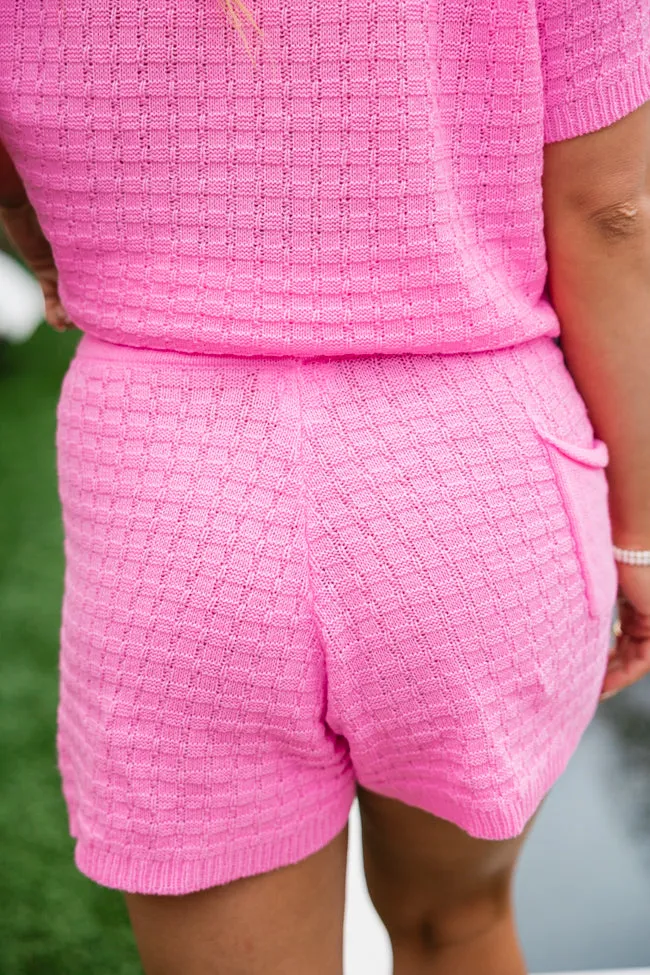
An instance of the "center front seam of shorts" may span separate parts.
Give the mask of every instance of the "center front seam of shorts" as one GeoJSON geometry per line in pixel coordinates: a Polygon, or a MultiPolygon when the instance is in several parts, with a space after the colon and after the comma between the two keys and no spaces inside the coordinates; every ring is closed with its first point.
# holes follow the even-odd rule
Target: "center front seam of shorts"
{"type": "MultiPolygon", "coordinates": [[[[311,556],[308,537],[307,523],[308,511],[303,445],[304,441],[304,433],[303,410],[301,386],[303,380],[302,363],[300,359],[296,357],[294,373],[296,378],[298,413],[298,434],[299,440],[298,463],[299,494],[302,506],[304,539],[307,564],[307,588],[310,605],[314,619],[318,622],[315,611],[315,597],[311,574],[311,556]]],[[[322,638],[319,627],[319,637],[322,638]]]]}
{"type": "Polygon", "coordinates": [[[299,428],[298,432],[299,440],[298,463],[299,492],[303,508],[303,523],[305,550],[307,565],[307,593],[315,634],[322,657],[323,676],[324,680],[325,710],[326,716],[330,711],[330,676],[328,668],[328,660],[327,645],[318,609],[312,577],[312,557],[309,543],[308,522],[308,510],[309,504],[306,483],[306,468],[303,448],[305,437],[304,411],[301,386],[303,381],[303,364],[301,359],[297,358],[294,373],[296,379],[299,422],[299,428]]]}

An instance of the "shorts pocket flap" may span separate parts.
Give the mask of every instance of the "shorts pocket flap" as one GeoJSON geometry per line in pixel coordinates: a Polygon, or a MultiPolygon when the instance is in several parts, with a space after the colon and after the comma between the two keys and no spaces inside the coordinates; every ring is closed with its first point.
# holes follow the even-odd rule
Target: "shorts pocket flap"
{"type": "Polygon", "coordinates": [[[577,461],[592,467],[606,467],[609,462],[609,451],[606,443],[598,438],[594,438],[593,444],[589,446],[578,445],[559,438],[547,432],[536,423],[537,430],[541,437],[567,456],[577,461]]]}
{"type": "Polygon", "coordinates": [[[609,462],[609,451],[605,442],[594,436],[590,445],[580,445],[549,433],[535,419],[534,426],[542,442],[546,445],[554,475],[571,528],[575,545],[575,552],[582,568],[590,615],[601,620],[613,610],[617,585],[617,574],[612,552],[611,525],[608,504],[608,482],[603,470],[609,462]]]}

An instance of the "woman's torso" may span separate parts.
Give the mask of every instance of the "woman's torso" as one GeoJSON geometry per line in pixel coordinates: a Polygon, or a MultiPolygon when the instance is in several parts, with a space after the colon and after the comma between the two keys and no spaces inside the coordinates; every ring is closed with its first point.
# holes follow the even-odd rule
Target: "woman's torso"
{"type": "Polygon", "coordinates": [[[256,68],[216,0],[0,0],[0,137],[14,158],[56,258],[62,302],[75,324],[101,338],[133,345],[215,353],[299,355],[477,351],[560,331],[556,315],[547,301],[541,182],[544,138],[542,65],[534,0],[446,0],[343,0],[335,5],[317,0],[257,0],[248,5],[264,33],[262,42],[249,30],[256,68]]]}

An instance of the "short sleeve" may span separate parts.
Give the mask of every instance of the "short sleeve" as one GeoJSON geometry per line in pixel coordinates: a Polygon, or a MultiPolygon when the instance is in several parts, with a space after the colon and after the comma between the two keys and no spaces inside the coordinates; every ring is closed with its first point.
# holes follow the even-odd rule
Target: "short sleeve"
{"type": "Polygon", "coordinates": [[[625,116],[650,99],[650,0],[537,0],[538,18],[544,87],[544,128],[545,142],[564,140],[602,128],[625,116]]]}

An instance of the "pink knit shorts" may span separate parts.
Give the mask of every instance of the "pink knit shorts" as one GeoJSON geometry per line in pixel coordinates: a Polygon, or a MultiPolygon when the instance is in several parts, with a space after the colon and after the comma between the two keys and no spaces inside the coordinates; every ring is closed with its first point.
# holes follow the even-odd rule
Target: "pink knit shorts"
{"type": "Polygon", "coordinates": [[[567,764],[596,709],[607,661],[617,584],[605,472],[608,447],[596,438],[585,405],[552,337],[479,353],[298,358],[192,354],[119,346],[84,334],[64,379],[57,411],[57,458],[67,560],[62,613],[57,748],[77,867],[97,883],[135,893],[183,894],[296,862],[329,842],[347,821],[357,784],[454,822],[476,837],[498,840],[518,835],[567,764]]]}

